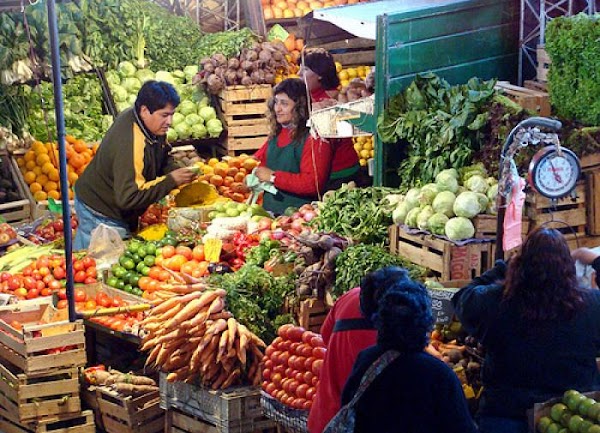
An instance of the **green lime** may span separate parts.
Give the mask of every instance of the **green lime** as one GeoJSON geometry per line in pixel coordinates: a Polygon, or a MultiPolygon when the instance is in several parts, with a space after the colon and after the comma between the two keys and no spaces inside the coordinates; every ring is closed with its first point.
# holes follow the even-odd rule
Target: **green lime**
{"type": "Polygon", "coordinates": [[[222,212],[226,211],[225,210],[226,205],[222,202],[217,202],[214,206],[214,211],[218,212],[216,213],[222,212]]]}
{"type": "Polygon", "coordinates": [[[215,210],[211,211],[210,211],[207,216],[209,220],[211,220],[215,218],[216,218],[216,217],[219,212],[218,212],[215,210]]]}
{"type": "Polygon", "coordinates": [[[167,237],[163,240],[165,241],[165,245],[176,246],[177,246],[178,242],[174,237],[167,237]]]}
{"type": "Polygon", "coordinates": [[[127,251],[131,253],[136,253],[141,244],[137,241],[132,241],[128,244],[127,249],[127,251]]]}
{"type": "Polygon", "coordinates": [[[140,275],[135,274],[131,276],[128,281],[132,286],[136,287],[138,286],[138,282],[141,277],[140,275]]]}
{"type": "Polygon", "coordinates": [[[122,267],[124,265],[122,264],[130,258],[131,257],[125,256],[127,255],[123,255],[119,257],[119,263],[122,267]]]}
{"type": "Polygon", "coordinates": [[[122,278],[125,274],[127,271],[124,267],[120,266],[116,266],[113,270],[112,272],[114,276],[118,278],[122,278]]]}
{"type": "Polygon", "coordinates": [[[135,268],[137,272],[141,272],[144,267],[146,267],[145,262],[143,260],[138,263],[137,262],[136,268],[135,268]]]}
{"type": "Polygon", "coordinates": [[[143,258],[148,254],[146,246],[142,245],[138,248],[137,253],[139,256],[139,257],[143,258]]]}
{"type": "Polygon", "coordinates": [[[146,246],[147,255],[151,255],[154,256],[156,255],[156,251],[157,249],[155,244],[153,243],[147,243],[146,246]]]}
{"type": "Polygon", "coordinates": [[[169,229],[165,234],[165,236],[172,237],[176,237],[177,233],[178,232],[169,229]]]}
{"type": "Polygon", "coordinates": [[[134,290],[132,285],[130,284],[126,284],[123,289],[124,291],[128,293],[132,293],[133,291],[134,290]]]}
{"type": "Polygon", "coordinates": [[[110,277],[109,277],[107,281],[107,285],[111,287],[116,288],[117,286],[118,278],[114,276],[110,277]]]}
{"type": "Polygon", "coordinates": [[[150,267],[154,265],[155,261],[155,256],[153,255],[146,255],[148,256],[144,257],[144,263],[148,266],[150,267]]]}
{"type": "Polygon", "coordinates": [[[235,217],[239,216],[240,212],[235,208],[228,208],[225,213],[229,217],[235,217]]]}
{"type": "Polygon", "coordinates": [[[124,286],[126,285],[124,281],[120,279],[117,279],[116,288],[123,290],[124,286]]]}
{"type": "Polygon", "coordinates": [[[140,270],[142,271],[140,271],[143,276],[148,276],[150,271],[150,267],[146,266],[145,266],[140,270]]]}
{"type": "Polygon", "coordinates": [[[131,258],[136,264],[143,260],[142,259],[139,255],[140,254],[135,253],[131,255],[131,258]]]}
{"type": "Polygon", "coordinates": [[[133,288],[133,289],[132,293],[137,296],[141,296],[140,297],[143,295],[143,291],[141,289],[137,288],[133,288]]]}
{"type": "Polygon", "coordinates": [[[136,265],[133,259],[129,258],[127,258],[127,259],[123,261],[122,265],[126,270],[130,270],[134,269],[136,265]]]}

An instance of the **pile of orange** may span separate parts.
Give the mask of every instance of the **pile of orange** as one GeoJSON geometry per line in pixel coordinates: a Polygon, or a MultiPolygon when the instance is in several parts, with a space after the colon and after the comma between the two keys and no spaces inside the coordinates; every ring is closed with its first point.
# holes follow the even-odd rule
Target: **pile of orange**
{"type": "MultiPolygon", "coordinates": [[[[41,201],[49,198],[60,199],[59,162],[59,156],[56,143],[43,143],[39,141],[34,141],[30,149],[21,157],[17,158],[17,163],[22,173],[23,177],[36,201],[41,201]]],[[[67,134],[66,139],[67,173],[70,188],[69,193],[70,198],[73,198],[73,186],[85,169],[95,154],[99,144],[90,145],[67,134]]]]}
{"type": "Polygon", "coordinates": [[[261,0],[265,20],[300,17],[304,16],[313,10],[324,8],[346,5],[369,1],[367,0],[284,0],[261,0]]]}
{"type": "Polygon", "coordinates": [[[199,163],[203,174],[199,177],[201,181],[205,181],[215,186],[220,195],[231,199],[238,202],[243,202],[248,198],[249,194],[244,182],[247,174],[251,173],[254,168],[258,166],[259,162],[246,154],[233,157],[225,157],[221,160],[214,158],[209,159],[206,163],[199,163]]]}

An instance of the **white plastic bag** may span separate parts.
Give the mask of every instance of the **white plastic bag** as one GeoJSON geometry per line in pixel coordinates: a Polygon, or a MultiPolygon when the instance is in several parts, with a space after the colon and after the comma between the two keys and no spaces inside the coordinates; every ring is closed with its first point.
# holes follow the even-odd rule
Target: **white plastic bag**
{"type": "Polygon", "coordinates": [[[125,244],[116,229],[104,224],[100,224],[99,226],[92,230],[90,243],[88,249],[88,255],[96,259],[98,268],[110,267],[112,264],[117,263],[119,258],[125,250],[125,244]]]}

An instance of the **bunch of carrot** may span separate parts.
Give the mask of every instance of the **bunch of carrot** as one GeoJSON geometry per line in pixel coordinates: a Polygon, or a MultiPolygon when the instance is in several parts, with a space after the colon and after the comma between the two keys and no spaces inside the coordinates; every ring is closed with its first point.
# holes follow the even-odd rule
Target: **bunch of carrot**
{"type": "Polygon", "coordinates": [[[202,385],[216,389],[223,389],[232,385],[250,382],[255,385],[260,384],[261,377],[259,365],[263,355],[264,342],[245,327],[237,322],[230,312],[225,310],[225,289],[216,289],[172,297],[153,308],[147,318],[142,321],[142,326],[148,333],[142,340],[141,351],[150,351],[145,365],[152,365],[167,373],[167,381],[175,381],[194,382],[198,379],[202,385]]]}

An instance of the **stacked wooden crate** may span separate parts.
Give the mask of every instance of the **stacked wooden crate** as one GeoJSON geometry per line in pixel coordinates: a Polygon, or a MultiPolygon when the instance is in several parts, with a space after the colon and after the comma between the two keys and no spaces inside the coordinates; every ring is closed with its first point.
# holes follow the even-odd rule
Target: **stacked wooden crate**
{"type": "Polygon", "coordinates": [[[166,375],[161,372],[160,381],[160,387],[161,407],[167,409],[165,427],[165,433],[251,433],[264,431],[275,427],[275,423],[264,416],[260,400],[260,389],[248,386],[232,387],[225,390],[213,390],[181,382],[170,383],[166,381],[166,375]]]}
{"type": "Polygon", "coordinates": [[[219,95],[220,109],[223,124],[227,131],[227,136],[223,145],[225,154],[232,155],[241,152],[251,153],[261,147],[265,142],[269,133],[268,102],[272,95],[272,87],[268,85],[255,85],[251,86],[229,86],[223,89],[219,95]]]}
{"type": "Polygon", "coordinates": [[[80,389],[78,369],[86,363],[84,330],[81,322],[68,322],[61,311],[55,310],[49,302],[38,302],[0,308],[0,397],[0,431],[7,433],[49,433],[56,431],[62,433],[95,433],[95,428],[92,411],[81,411],[80,389]]]}
{"type": "Polygon", "coordinates": [[[107,387],[97,387],[96,392],[98,408],[102,418],[103,430],[108,433],[162,433],[164,430],[165,418],[165,412],[160,406],[160,396],[158,390],[137,396],[123,396],[107,387]]]}

